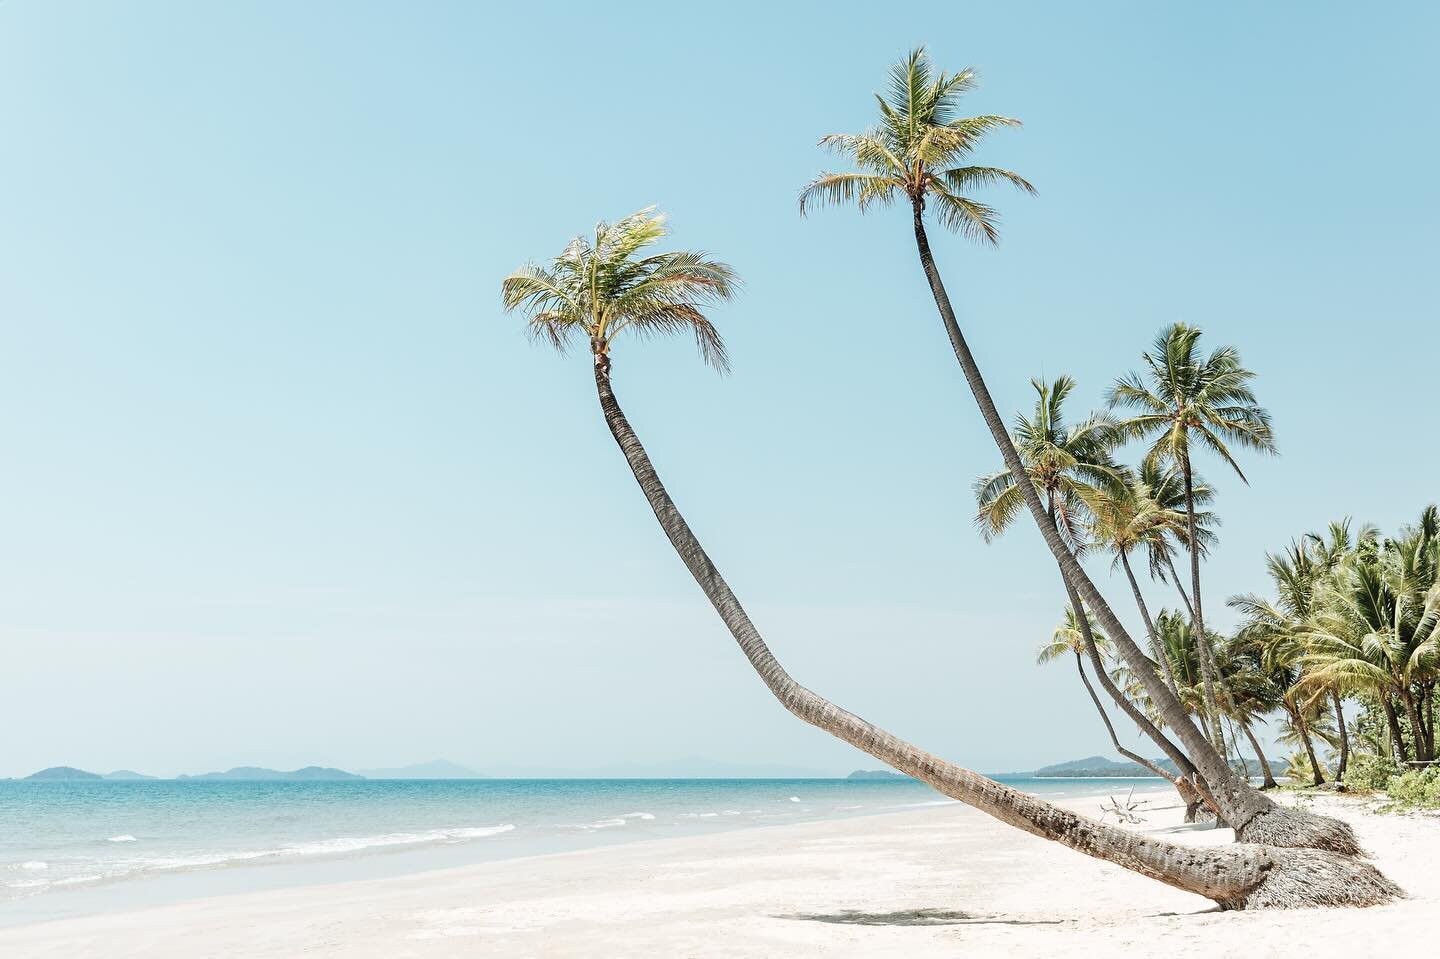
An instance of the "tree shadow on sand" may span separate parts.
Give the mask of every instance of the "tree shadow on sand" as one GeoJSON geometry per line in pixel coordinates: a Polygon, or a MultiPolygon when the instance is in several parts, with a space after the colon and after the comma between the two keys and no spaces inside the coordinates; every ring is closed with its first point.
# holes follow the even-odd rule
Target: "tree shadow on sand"
{"type": "Polygon", "coordinates": [[[797,913],[778,915],[773,918],[812,921],[839,924],[886,926],[922,926],[976,924],[1032,925],[1061,924],[1066,920],[1034,920],[1012,919],[966,913],[962,911],[935,909],[915,909],[883,913],[864,912],[857,910],[844,910],[834,913],[797,913]]]}

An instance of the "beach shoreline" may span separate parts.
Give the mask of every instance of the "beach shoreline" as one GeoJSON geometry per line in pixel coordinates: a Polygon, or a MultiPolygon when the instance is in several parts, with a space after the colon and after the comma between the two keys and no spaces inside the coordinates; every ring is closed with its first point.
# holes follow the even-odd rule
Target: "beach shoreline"
{"type": "MultiPolygon", "coordinates": [[[[1326,797],[1305,802],[1351,821],[1383,870],[1407,889],[1410,899],[1373,909],[1220,914],[1210,902],[1014,830],[958,803],[852,818],[741,829],[719,834],[658,839],[389,877],[212,897],[169,905],[29,924],[0,930],[0,954],[19,959],[66,956],[149,957],[337,955],[362,957],[499,956],[915,956],[1067,954],[1210,955],[1231,944],[1251,956],[1286,955],[1303,930],[1307,955],[1364,955],[1386,942],[1418,942],[1440,902],[1440,887],[1422,868],[1440,852],[1440,821],[1434,817],[1374,815],[1364,800],[1326,797]]],[[[1139,829],[1189,844],[1228,842],[1229,831],[1181,824],[1179,804],[1155,801],[1139,829]]],[[[1104,794],[1066,799],[1064,806],[1095,816],[1104,794]]]]}

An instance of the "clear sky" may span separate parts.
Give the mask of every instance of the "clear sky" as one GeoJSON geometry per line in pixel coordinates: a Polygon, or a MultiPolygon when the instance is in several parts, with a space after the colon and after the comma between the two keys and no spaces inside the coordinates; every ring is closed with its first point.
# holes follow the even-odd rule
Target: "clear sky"
{"type": "Polygon", "coordinates": [[[1226,526],[1205,581],[1219,623],[1224,595],[1262,587],[1262,552],[1347,513],[1392,529],[1438,497],[1434,428],[1440,197],[1433,67],[1440,22],[1433,4],[940,4],[918,17],[879,14],[874,4],[623,4],[10,2],[0,17],[0,776],[59,763],[170,774],[239,764],[385,766],[444,756],[491,772],[579,768],[695,757],[841,772],[870,762],[773,705],[664,540],[600,420],[586,358],[544,352],[498,309],[500,277],[603,219],[655,203],[673,215],[675,245],[711,250],[744,276],[744,296],[716,314],[735,355],[732,377],[709,374],[685,344],[625,343],[615,355],[616,389],[683,510],[796,678],[894,732],[981,770],[1008,770],[1110,750],[1068,663],[1032,665],[1064,602],[1055,571],[1031,527],[986,547],[972,529],[971,479],[997,462],[929,302],[904,211],[796,215],[797,190],[826,163],[816,138],[868,126],[887,65],[921,41],[944,67],[981,69],[973,110],[1022,117],[1025,129],[997,134],[982,158],[1032,178],[1038,198],[996,192],[1006,234],[996,251],[937,235],[936,254],[1000,406],[1028,407],[1030,376],[1076,375],[1079,415],[1169,322],[1183,319],[1240,348],[1275,419],[1281,457],[1248,460],[1251,488],[1208,464],[1226,526]]]}

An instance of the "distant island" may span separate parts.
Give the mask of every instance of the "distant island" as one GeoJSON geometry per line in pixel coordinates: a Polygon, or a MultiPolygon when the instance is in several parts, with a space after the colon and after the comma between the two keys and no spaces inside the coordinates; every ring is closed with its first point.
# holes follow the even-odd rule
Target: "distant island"
{"type": "Polygon", "coordinates": [[[909,780],[913,778],[890,770],[855,770],[846,776],[846,780],[855,780],[868,781],[875,780],[879,781],[888,780],[909,780]]]}
{"type": "Polygon", "coordinates": [[[106,778],[98,774],[67,766],[58,766],[37,771],[23,779],[31,781],[97,781],[106,778]]]}
{"type": "MultiPolygon", "coordinates": [[[[1134,777],[1157,778],[1152,771],[1132,762],[1120,762],[1097,755],[1044,767],[1031,772],[1011,775],[1027,775],[1039,778],[1130,778],[1134,777]]],[[[1168,759],[1155,759],[1156,766],[1172,773],[1178,773],[1175,763],[1168,759]]],[[[1240,763],[1231,762],[1237,773],[1244,775],[1245,770],[1240,763]]],[[[1250,764],[1249,775],[1258,775],[1259,764],[1250,764]]],[[[1285,764],[1272,759],[1271,765],[1282,769],[1285,764]]]]}

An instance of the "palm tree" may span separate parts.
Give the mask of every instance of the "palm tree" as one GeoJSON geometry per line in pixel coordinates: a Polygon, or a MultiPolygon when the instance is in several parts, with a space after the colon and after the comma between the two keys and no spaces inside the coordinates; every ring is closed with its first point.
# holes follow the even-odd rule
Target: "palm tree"
{"type": "MultiPolygon", "coordinates": [[[[1179,479],[1172,470],[1162,470],[1157,463],[1144,462],[1138,475],[1124,470],[1122,483],[1104,488],[1091,501],[1092,516],[1090,534],[1094,541],[1114,553],[1114,563],[1124,570],[1152,648],[1156,645],[1155,626],[1129,559],[1131,552],[1144,547],[1152,577],[1161,578],[1172,551],[1171,538],[1187,543],[1189,536],[1185,510],[1173,501],[1177,493],[1183,496],[1179,479]]],[[[1197,516],[1198,542],[1207,543],[1214,535],[1210,527],[1216,520],[1207,512],[1197,516]]],[[[1162,670],[1171,691],[1178,695],[1178,687],[1168,657],[1160,657],[1162,670]]],[[[1211,497],[1209,487],[1197,483],[1194,492],[1196,505],[1206,505],[1211,497]]]]}
{"type": "Polygon", "coordinates": [[[1313,782],[1316,786],[1324,782],[1324,769],[1316,757],[1311,729],[1315,725],[1313,697],[1306,696],[1300,685],[1306,678],[1304,667],[1310,655],[1312,620],[1316,613],[1316,590],[1327,570],[1317,564],[1307,541],[1293,542],[1282,554],[1266,554],[1266,565],[1277,599],[1273,602],[1253,593],[1232,597],[1227,604],[1241,613],[1244,619],[1236,641],[1257,651],[1261,671],[1269,677],[1288,719],[1294,744],[1302,747],[1309,758],[1313,782]]]}
{"type": "MultiPolygon", "coordinates": [[[[1037,398],[1032,416],[1017,415],[1012,438],[1030,479],[1044,496],[1048,513],[1070,548],[1078,553],[1083,548],[1084,530],[1091,513],[1091,505],[1101,499],[1105,490],[1122,484],[1122,472],[1109,455],[1118,438],[1111,418],[1093,413],[1080,422],[1069,426],[1065,421],[1064,404],[1076,386],[1072,377],[1062,375],[1052,382],[1031,379],[1037,398]]],[[[1007,468],[980,477],[973,485],[977,500],[976,522],[987,541],[1003,532],[1024,507],[1024,495],[1007,468]]]]}
{"type": "MultiPolygon", "coordinates": [[[[1025,465],[1030,483],[1044,494],[1048,517],[1071,550],[1081,552],[1094,505],[1103,502],[1107,492],[1123,484],[1124,472],[1110,459],[1109,450],[1117,439],[1112,420],[1094,413],[1079,423],[1068,426],[1063,405],[1076,386],[1073,379],[1063,375],[1051,383],[1036,378],[1030,381],[1038,396],[1032,416],[1018,415],[1014,429],[1014,443],[1025,465]]],[[[1198,793],[1213,803],[1213,796],[1188,757],[1112,683],[1096,643],[1090,641],[1091,624],[1089,617],[1076,623],[1077,651],[1087,651],[1097,676],[1107,694],[1172,761],[1185,779],[1195,783],[1198,793]]],[[[977,500],[976,523],[987,542],[1004,532],[1024,505],[1023,491],[1006,468],[979,478],[973,486],[977,500]]],[[[1064,582],[1071,610],[1082,604],[1072,584],[1064,582]]]]}
{"type": "MultiPolygon", "coordinates": [[[[1110,405],[1139,411],[1120,426],[1136,438],[1155,439],[1146,459],[1157,461],[1171,460],[1179,466],[1186,490],[1186,512],[1190,514],[1191,600],[1197,637],[1206,638],[1200,589],[1200,551],[1194,547],[1196,535],[1193,492],[1192,443],[1213,451],[1245,479],[1227,444],[1273,453],[1275,446],[1268,413],[1259,406],[1249,385],[1255,374],[1241,365],[1238,351],[1224,346],[1203,358],[1197,344],[1202,331],[1178,322],[1160,332],[1151,352],[1141,356],[1148,370],[1145,376],[1133,373],[1117,381],[1110,394],[1110,405]]],[[[1202,642],[1201,659],[1207,708],[1210,714],[1212,743],[1224,741],[1215,691],[1216,680],[1213,652],[1202,642]]]]}
{"type": "Polygon", "coordinates": [[[597,392],[604,419],[663,531],[763,682],[790,713],[939,790],[1020,829],[1212,899],[1227,908],[1370,904],[1395,898],[1401,890],[1366,863],[1322,851],[1239,844],[1221,848],[1179,846],[1086,819],[931,755],[856,716],[797,683],[778,662],[670,497],[612,391],[612,350],[619,332],[691,332],[700,340],[702,356],[719,366],[722,344],[704,309],[734,293],[735,277],[729,267],[696,253],[640,254],[664,235],[663,221],[647,209],[613,224],[599,224],[591,238],[578,238],[548,267],[530,265],[514,272],[501,283],[504,308],[524,312],[534,333],[562,349],[579,334],[588,337],[597,392]]]}
{"type": "Polygon", "coordinates": [[[865,134],[837,134],[824,137],[820,143],[850,158],[859,170],[823,173],[800,193],[801,215],[816,204],[854,203],[863,211],[903,201],[909,205],[919,260],[953,351],[992,437],[1070,591],[1078,595],[1071,605],[1087,605],[1168,723],[1180,737],[1190,757],[1212,789],[1224,816],[1240,837],[1277,845],[1328,849],[1355,856],[1360,850],[1352,828],[1337,820],[1279,806],[1236,775],[1189,719],[1161,676],[1144,668],[1147,660],[1066,544],[1049,516],[1010,437],[957,320],[929,244],[924,215],[932,205],[943,226],[985,243],[997,241],[996,211],[964,192],[1002,182],[1033,193],[1030,183],[1012,171],[968,163],[985,136],[998,128],[1018,126],[1018,121],[1002,116],[963,117],[958,114],[959,98],[977,82],[974,70],[935,74],[925,51],[919,48],[892,69],[888,93],[878,97],[880,124],[865,134]]]}

